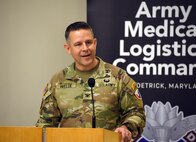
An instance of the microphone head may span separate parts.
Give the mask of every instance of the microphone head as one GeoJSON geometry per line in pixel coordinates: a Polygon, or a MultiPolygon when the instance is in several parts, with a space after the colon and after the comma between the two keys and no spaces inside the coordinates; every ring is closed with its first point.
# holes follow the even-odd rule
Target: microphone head
{"type": "Polygon", "coordinates": [[[88,84],[91,88],[95,86],[95,79],[93,78],[89,78],[88,80],[88,84]]]}

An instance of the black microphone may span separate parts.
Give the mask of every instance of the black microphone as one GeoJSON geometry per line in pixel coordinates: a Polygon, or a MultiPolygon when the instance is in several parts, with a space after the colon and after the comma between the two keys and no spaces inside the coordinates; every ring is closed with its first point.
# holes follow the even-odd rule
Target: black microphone
{"type": "Polygon", "coordinates": [[[93,108],[92,106],[93,111],[92,120],[92,128],[96,128],[96,118],[95,114],[94,101],[93,88],[95,85],[95,79],[93,78],[89,78],[88,80],[88,84],[91,89],[92,102],[93,108]]]}

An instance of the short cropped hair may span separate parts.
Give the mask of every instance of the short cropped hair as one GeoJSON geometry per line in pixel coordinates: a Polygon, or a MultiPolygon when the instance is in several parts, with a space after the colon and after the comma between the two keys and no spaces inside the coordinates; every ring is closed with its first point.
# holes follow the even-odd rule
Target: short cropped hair
{"type": "Polygon", "coordinates": [[[70,32],[80,30],[82,29],[89,30],[92,32],[93,38],[94,36],[94,35],[93,31],[91,27],[88,23],[80,21],[79,22],[75,22],[71,24],[66,28],[65,33],[65,38],[67,42],[69,37],[70,32]]]}

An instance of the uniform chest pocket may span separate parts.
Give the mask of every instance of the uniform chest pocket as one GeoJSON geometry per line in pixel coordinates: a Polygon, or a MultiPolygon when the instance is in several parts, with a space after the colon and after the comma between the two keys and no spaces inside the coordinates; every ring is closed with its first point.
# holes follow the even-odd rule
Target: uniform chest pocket
{"type": "Polygon", "coordinates": [[[100,102],[102,102],[106,104],[113,105],[118,103],[118,101],[117,88],[114,86],[110,87],[112,86],[101,86],[98,88],[96,88],[95,93],[95,99],[100,102]]]}
{"type": "Polygon", "coordinates": [[[79,106],[77,105],[81,104],[82,98],[82,94],[83,90],[81,86],[82,85],[80,85],[73,83],[60,83],[56,85],[55,92],[55,97],[57,101],[58,105],[60,109],[66,109],[70,107],[71,106],[79,106]]]}

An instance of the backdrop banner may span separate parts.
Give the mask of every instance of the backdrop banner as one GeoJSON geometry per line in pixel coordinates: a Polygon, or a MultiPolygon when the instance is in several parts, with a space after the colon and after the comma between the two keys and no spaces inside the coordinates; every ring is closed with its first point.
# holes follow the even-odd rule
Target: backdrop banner
{"type": "Polygon", "coordinates": [[[145,129],[142,136],[135,141],[144,141],[167,142],[171,141],[184,142],[196,142],[196,108],[194,104],[196,103],[196,18],[196,0],[144,0],[87,0],[87,21],[92,26],[95,31],[95,35],[98,41],[97,53],[102,59],[126,70],[129,75],[136,81],[144,102],[147,121],[145,129]]]}

